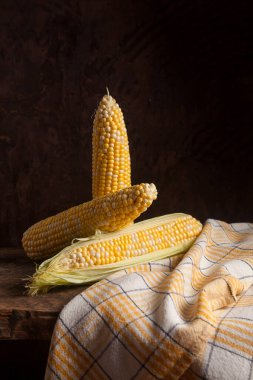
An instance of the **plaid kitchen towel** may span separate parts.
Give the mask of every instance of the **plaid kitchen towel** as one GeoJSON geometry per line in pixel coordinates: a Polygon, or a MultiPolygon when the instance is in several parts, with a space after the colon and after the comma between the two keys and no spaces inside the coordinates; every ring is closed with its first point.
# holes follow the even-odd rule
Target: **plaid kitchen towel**
{"type": "Polygon", "coordinates": [[[121,271],[90,287],[74,298],[62,311],[57,321],[52,339],[45,380],[60,379],[115,379],[119,380],[136,379],[249,379],[253,378],[252,366],[253,320],[253,237],[253,225],[244,223],[228,224],[215,220],[207,220],[202,232],[189,251],[183,256],[179,256],[121,271]]]}
{"type": "Polygon", "coordinates": [[[217,313],[218,325],[215,334],[208,342],[203,357],[198,357],[186,373],[180,378],[185,380],[189,379],[194,380],[204,379],[231,380],[248,380],[253,379],[253,285],[238,299],[237,303],[225,308],[221,309],[219,315],[217,313]]]}

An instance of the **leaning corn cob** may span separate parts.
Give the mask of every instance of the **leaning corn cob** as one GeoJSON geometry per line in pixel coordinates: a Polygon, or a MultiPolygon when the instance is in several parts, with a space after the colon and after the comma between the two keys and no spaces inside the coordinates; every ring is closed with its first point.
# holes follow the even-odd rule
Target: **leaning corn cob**
{"type": "Polygon", "coordinates": [[[111,273],[134,265],[153,261],[185,252],[190,246],[201,231],[202,227],[201,223],[189,215],[181,214],[173,214],[147,220],[137,223],[117,232],[91,236],[67,247],[57,255],[41,264],[33,278],[30,287],[30,294],[35,294],[40,291],[45,292],[52,287],[59,285],[66,285],[86,283],[90,283],[103,278],[111,273]]]}
{"type": "Polygon", "coordinates": [[[154,184],[140,184],[116,192],[69,209],[39,222],[30,227],[23,235],[22,244],[28,256],[33,259],[44,259],[53,255],[63,248],[70,244],[72,239],[76,237],[84,237],[94,234],[96,230],[107,231],[111,232],[122,228],[131,223],[143,212],[149,207],[157,196],[157,191],[154,184]]]}
{"type": "Polygon", "coordinates": [[[109,94],[104,96],[100,103],[96,113],[93,125],[92,146],[92,193],[93,199],[127,187],[131,186],[131,173],[129,147],[127,133],[122,112],[119,106],[113,98],[109,94]]]}

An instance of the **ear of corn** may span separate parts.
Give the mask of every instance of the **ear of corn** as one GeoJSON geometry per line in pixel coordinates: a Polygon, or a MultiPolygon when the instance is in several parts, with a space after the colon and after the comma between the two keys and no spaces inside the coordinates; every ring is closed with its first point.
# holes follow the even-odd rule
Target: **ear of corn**
{"type": "Polygon", "coordinates": [[[107,195],[82,204],[45,219],[32,226],[24,233],[22,241],[24,249],[29,257],[33,259],[44,259],[52,256],[71,243],[72,239],[79,237],[91,236],[97,230],[105,231],[109,232],[118,230],[133,222],[137,217],[149,207],[157,196],[157,191],[154,184],[139,184],[107,195]]]}
{"type": "Polygon", "coordinates": [[[185,252],[192,244],[202,229],[202,224],[189,215],[183,214],[171,214],[137,223],[117,232],[97,235],[79,241],[66,248],[53,258],[46,261],[40,265],[30,284],[29,289],[30,294],[35,294],[38,292],[46,292],[52,287],[60,285],[68,285],[90,283],[101,279],[118,270],[139,264],[153,261],[185,252]]]}
{"type": "Polygon", "coordinates": [[[100,103],[96,113],[93,125],[92,148],[92,193],[93,199],[122,189],[131,186],[131,173],[129,147],[127,132],[122,112],[119,106],[113,98],[109,94],[104,96],[100,103]]]}

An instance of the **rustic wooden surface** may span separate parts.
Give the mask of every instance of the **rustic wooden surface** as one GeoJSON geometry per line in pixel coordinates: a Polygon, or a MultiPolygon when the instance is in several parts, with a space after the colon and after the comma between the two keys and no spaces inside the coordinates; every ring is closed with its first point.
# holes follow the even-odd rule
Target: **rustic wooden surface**
{"type": "Polygon", "coordinates": [[[0,249],[0,256],[0,339],[11,340],[29,340],[33,339],[40,340],[50,340],[55,322],[58,315],[63,306],[72,298],[81,291],[85,287],[78,287],[66,288],[63,290],[52,290],[49,294],[33,297],[25,295],[25,283],[24,279],[33,274],[35,269],[35,264],[26,258],[22,250],[18,249],[0,249]]]}
{"type": "Polygon", "coordinates": [[[10,0],[0,2],[0,190],[0,246],[19,246],[22,233],[29,225],[49,215],[89,199],[91,195],[91,145],[92,115],[107,85],[123,109],[128,129],[132,159],[133,182],[148,181],[156,183],[160,195],[147,216],[180,211],[190,213],[204,221],[208,216],[230,221],[253,221],[252,189],[253,185],[252,115],[253,105],[252,89],[253,77],[252,46],[252,1],[207,0],[203,1],[171,0],[142,1],[138,0],[10,0]]]}

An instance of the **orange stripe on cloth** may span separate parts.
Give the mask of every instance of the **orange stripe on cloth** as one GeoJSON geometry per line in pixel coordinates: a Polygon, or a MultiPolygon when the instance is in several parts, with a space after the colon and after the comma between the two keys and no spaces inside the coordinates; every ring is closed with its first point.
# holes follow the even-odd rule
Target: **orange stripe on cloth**
{"type": "Polygon", "coordinates": [[[87,354],[85,350],[81,348],[79,344],[72,338],[70,334],[66,334],[63,339],[55,346],[54,351],[57,354],[56,350],[63,350],[67,353],[69,360],[69,362],[73,361],[77,363],[78,367],[82,369],[84,364],[86,365],[90,365],[92,361],[92,358],[87,354]]]}
{"type": "Polygon", "coordinates": [[[80,377],[81,373],[82,366],[80,366],[80,364],[79,359],[72,357],[71,359],[73,360],[69,360],[69,357],[72,356],[72,352],[66,349],[66,344],[65,346],[62,342],[61,345],[56,346],[55,349],[55,356],[59,361],[60,365],[65,367],[68,371],[68,375],[67,379],[72,379],[73,377],[73,373],[76,377],[80,377]],[[77,365],[79,368],[79,372],[76,368],[77,365]],[[75,363],[75,367],[73,364],[71,363],[75,363]],[[69,356],[67,359],[66,355],[69,356]]]}
{"type": "MultiPolygon", "coordinates": [[[[129,348],[136,356],[140,358],[140,360],[145,358],[146,356],[150,354],[151,349],[153,350],[157,341],[157,330],[151,329],[152,323],[144,318],[143,316],[141,321],[139,320],[127,326],[127,330],[123,328],[120,332],[120,338],[124,338],[124,341],[128,344],[129,348]],[[143,337],[145,337],[148,343],[146,348],[147,349],[145,355],[143,351],[144,350],[143,343],[143,337]],[[131,341],[131,337],[135,337],[134,341],[138,343],[139,341],[140,347],[133,346],[131,341]],[[149,330],[156,336],[155,340],[150,334],[145,333],[144,326],[149,330]],[[142,331],[142,338],[139,334],[135,331],[142,331]],[[136,324],[138,327],[136,330],[136,324]],[[140,349],[141,346],[141,351],[140,349]]],[[[129,310],[130,305],[125,309],[123,305],[119,305],[121,306],[121,311],[126,312],[122,315],[126,315],[129,310]]],[[[173,348],[175,354],[176,350],[176,346],[174,344],[173,347],[167,347],[169,349],[173,348]]],[[[108,305],[111,310],[115,311],[113,304],[112,305],[108,305]]],[[[104,311],[104,315],[107,315],[107,311],[104,311]]],[[[159,331],[160,334],[164,335],[164,333],[159,331]]]]}
{"type": "MultiPolygon", "coordinates": [[[[83,292],[83,308],[78,309],[81,321],[69,332],[59,330],[59,322],[56,325],[58,344],[56,349],[51,352],[50,357],[59,354],[57,360],[49,359],[48,364],[53,363],[60,376],[65,379],[64,371],[70,359],[69,374],[77,380],[81,368],[82,372],[80,378],[87,370],[86,379],[103,379],[107,376],[99,366],[102,362],[110,379],[116,380],[120,377],[142,379],[162,378],[171,379],[195,379],[196,377],[188,368],[196,362],[195,358],[204,358],[204,351],[209,340],[208,348],[212,352],[222,354],[221,346],[223,350],[241,355],[239,360],[244,360],[246,352],[249,357],[253,353],[252,336],[252,324],[228,317],[231,310],[236,315],[244,308],[253,304],[253,295],[243,296],[241,292],[246,291],[251,282],[250,277],[253,258],[253,226],[239,225],[234,226],[210,219],[205,225],[203,231],[189,251],[177,261],[177,267],[171,272],[167,261],[163,270],[162,263],[153,263],[137,266],[126,271],[123,270],[83,292]],[[79,347],[73,355],[76,346],[72,334],[87,348],[93,357],[86,356],[79,347]],[[234,228],[247,230],[247,234],[235,231],[234,228]],[[248,262],[247,272],[242,280],[244,267],[248,262]],[[244,248],[252,248],[252,254],[244,248]],[[219,330],[215,329],[219,321],[219,330]],[[82,363],[82,356],[86,357],[82,363]],[[112,358],[113,368],[110,363],[112,358]],[[58,367],[62,362],[62,368],[58,367]],[[85,317],[81,318],[82,312],[85,317]],[[121,372],[123,367],[125,372],[121,372]]],[[[62,319],[67,318],[66,325],[71,319],[65,309],[62,319]]]]}
{"type": "Polygon", "coordinates": [[[182,368],[187,368],[194,359],[194,357],[188,352],[177,344],[173,342],[170,338],[166,336],[162,342],[160,343],[155,352],[148,361],[145,365],[148,369],[154,373],[158,378],[179,378],[182,372],[182,368]],[[180,361],[180,365],[176,364],[180,361]]]}
{"type": "Polygon", "coordinates": [[[57,356],[51,354],[49,357],[48,362],[47,370],[46,371],[45,380],[51,379],[56,377],[54,375],[56,372],[58,379],[59,377],[63,379],[64,378],[67,380],[68,380],[68,371],[64,370],[61,365],[57,363],[58,359],[57,360],[57,356]]]}
{"type": "MultiPolygon", "coordinates": [[[[118,306],[120,303],[120,312],[113,302],[107,302],[106,304],[102,304],[99,308],[99,310],[107,320],[113,330],[115,334],[120,334],[120,339],[124,338],[123,339],[128,348],[134,355],[138,360],[143,361],[147,354],[148,354],[147,347],[140,347],[136,345],[131,336],[125,333],[124,327],[129,324],[132,320],[136,318],[140,318],[143,314],[137,309],[124,297],[121,304],[117,299],[118,306]],[[113,319],[112,317],[112,313],[113,311],[113,319]]],[[[140,341],[139,335],[134,332],[133,336],[137,342],[140,341]]]]}
{"type": "MultiPolygon", "coordinates": [[[[91,350],[86,351],[86,349],[81,347],[71,336],[72,335],[68,335],[64,337],[66,344],[69,346],[70,350],[68,350],[69,360],[71,362],[77,362],[78,365],[82,372],[83,373],[93,364],[94,360],[90,351],[91,350]]],[[[100,379],[103,374],[100,369],[97,365],[94,365],[92,371],[97,379],[100,379]]],[[[62,342],[59,346],[60,351],[63,347],[64,349],[62,342]]],[[[78,334],[77,337],[78,341],[81,338],[78,334]]]]}
{"type": "MultiPolygon", "coordinates": [[[[136,338],[136,331],[141,331],[141,339],[145,338],[145,343],[150,349],[148,356],[152,355],[150,360],[151,362],[153,357],[152,353],[155,351],[154,357],[156,357],[155,361],[152,366],[153,370],[157,372],[157,376],[165,375],[166,371],[161,372],[165,362],[168,369],[172,369],[174,365],[173,364],[185,349],[181,347],[178,343],[174,342],[167,334],[158,327],[154,326],[153,322],[144,317],[141,319],[139,319],[129,326],[128,325],[129,334],[133,334],[136,338]]],[[[143,339],[139,342],[143,344],[143,339]]]]}
{"type": "Polygon", "coordinates": [[[247,349],[249,348],[242,346],[244,345],[240,345],[233,341],[227,341],[229,340],[225,338],[218,335],[216,338],[215,342],[217,343],[221,343],[229,347],[234,350],[234,349],[240,352],[246,353],[247,354],[252,357],[253,355],[253,348],[251,349],[247,349]]]}
{"type": "MultiPolygon", "coordinates": [[[[148,330],[149,329],[153,334],[156,333],[156,330],[151,330],[150,322],[144,318],[140,324],[140,321],[135,322],[128,327],[129,332],[130,336],[124,329],[120,333],[120,337],[124,337],[124,341],[129,345],[129,349],[136,355],[134,356],[140,357],[140,360],[146,357],[149,352],[146,352],[146,356],[140,356],[143,352],[143,345],[141,350],[131,344],[131,336],[135,338],[135,342],[139,341],[140,345],[143,344],[143,340],[140,338],[139,334],[136,333],[135,324],[139,324],[137,331],[138,330],[142,332],[142,337],[146,338],[148,342],[148,349],[153,348],[153,347],[157,341],[157,333],[156,336],[156,340],[152,344],[152,336],[145,334],[145,333],[143,328],[145,324],[148,330]]],[[[121,300],[122,297],[119,297],[123,304],[119,303],[120,309],[115,309],[114,304],[109,301],[105,304],[101,305],[103,313],[103,316],[110,320],[111,318],[111,311],[113,311],[113,320],[112,327],[117,319],[117,313],[121,319],[123,314],[126,319],[126,315],[128,320],[132,320],[134,314],[136,318],[136,308],[132,306],[132,303],[130,303],[124,299],[121,300]],[[129,313],[129,309],[133,311],[132,313],[129,313]],[[105,309],[107,305],[108,309],[105,309]],[[127,305],[127,307],[124,306],[127,305]]],[[[165,355],[164,360],[166,359],[166,353],[168,357],[168,351],[171,350],[175,352],[178,350],[176,349],[177,345],[173,344],[173,345],[167,347],[167,352],[164,352],[165,355]]]]}
{"type": "Polygon", "coordinates": [[[253,295],[248,295],[250,296],[241,297],[243,298],[239,299],[238,304],[237,302],[237,307],[249,307],[253,305],[253,295]]]}
{"type": "MultiPolygon", "coordinates": [[[[247,334],[252,337],[252,339],[249,339],[244,337],[240,334],[237,334],[229,331],[221,327],[220,326],[219,333],[220,334],[222,334],[224,339],[224,336],[227,337],[231,338],[238,342],[244,343],[244,344],[249,346],[252,347],[253,345],[253,336],[253,332],[247,334]]],[[[229,344],[229,341],[228,342],[229,344]]]]}
{"type": "Polygon", "coordinates": [[[232,327],[235,323],[238,325],[247,326],[245,327],[252,328],[253,330],[253,320],[251,321],[246,321],[242,319],[238,319],[230,318],[229,317],[227,318],[226,319],[222,321],[222,324],[230,326],[232,323],[232,327]]]}

